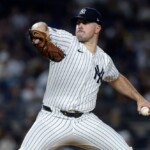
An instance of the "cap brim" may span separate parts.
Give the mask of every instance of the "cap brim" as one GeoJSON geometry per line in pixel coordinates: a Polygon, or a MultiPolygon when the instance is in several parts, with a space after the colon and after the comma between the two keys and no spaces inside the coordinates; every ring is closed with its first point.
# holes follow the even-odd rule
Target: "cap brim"
{"type": "Polygon", "coordinates": [[[80,16],[76,16],[72,18],[71,21],[73,24],[76,24],[77,20],[80,19],[87,21],[84,17],[80,16]]]}

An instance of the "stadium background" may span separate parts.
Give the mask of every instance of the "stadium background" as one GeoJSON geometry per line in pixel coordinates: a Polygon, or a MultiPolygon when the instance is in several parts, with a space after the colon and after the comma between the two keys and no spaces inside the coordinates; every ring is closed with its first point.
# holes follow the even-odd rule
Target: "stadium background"
{"type": "MultiPolygon", "coordinates": [[[[42,100],[46,83],[48,70],[48,60],[40,56],[32,46],[28,36],[28,30],[32,24],[38,21],[45,21],[50,26],[55,28],[64,29],[74,34],[74,27],[70,27],[70,19],[83,7],[89,6],[94,7],[102,13],[104,21],[104,26],[100,38],[99,44],[112,58],[120,72],[124,74],[134,85],[143,96],[149,100],[150,100],[150,22],[150,0],[66,0],[1,0],[0,3],[0,150],[14,150],[18,149],[26,133],[31,126],[38,112],[41,108],[42,100]]],[[[125,97],[119,94],[110,87],[107,83],[103,83],[98,96],[97,106],[94,112],[105,122],[114,128],[129,144],[133,146],[135,150],[150,150],[150,118],[139,116],[136,110],[136,104],[125,97]]],[[[79,148],[68,147],[61,148],[61,150],[79,150],[79,148]]]]}

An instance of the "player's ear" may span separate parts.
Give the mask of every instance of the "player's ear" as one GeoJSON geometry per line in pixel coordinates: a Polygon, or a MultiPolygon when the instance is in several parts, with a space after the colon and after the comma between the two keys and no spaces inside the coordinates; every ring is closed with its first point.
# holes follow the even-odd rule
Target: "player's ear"
{"type": "Polygon", "coordinates": [[[96,33],[99,33],[101,30],[101,25],[98,25],[97,23],[96,29],[96,33]]]}

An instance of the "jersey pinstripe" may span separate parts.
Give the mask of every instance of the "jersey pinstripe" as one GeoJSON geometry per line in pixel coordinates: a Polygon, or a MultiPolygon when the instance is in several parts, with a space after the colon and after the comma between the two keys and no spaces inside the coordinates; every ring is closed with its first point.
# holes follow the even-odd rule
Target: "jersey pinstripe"
{"type": "Polygon", "coordinates": [[[88,51],[84,44],[78,42],[77,38],[66,31],[54,29],[49,28],[50,32],[50,37],[53,43],[59,47],[65,52],[66,56],[63,60],[59,63],[50,62],[49,75],[46,89],[43,102],[45,105],[56,108],[66,110],[75,110],[83,112],[88,112],[94,109],[96,103],[96,99],[99,88],[102,80],[109,82],[117,78],[119,74],[110,57],[99,47],[97,47],[97,51],[94,55],[88,51]]]}
{"type": "Polygon", "coordinates": [[[97,118],[94,114],[91,113],[82,115],[81,117],[76,119],[63,116],[63,114],[58,114],[54,112],[51,113],[44,110],[42,110],[39,114],[37,119],[30,130],[26,136],[20,149],[18,150],[56,150],[56,147],[60,147],[66,145],[70,145],[78,146],[87,150],[132,150],[125,142],[122,137],[118,134],[110,127],[97,118]]]}

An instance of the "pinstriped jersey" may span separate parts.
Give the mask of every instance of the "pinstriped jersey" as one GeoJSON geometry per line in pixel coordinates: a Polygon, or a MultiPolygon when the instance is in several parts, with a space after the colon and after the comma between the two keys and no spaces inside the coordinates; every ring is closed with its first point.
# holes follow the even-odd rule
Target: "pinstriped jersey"
{"type": "Polygon", "coordinates": [[[65,58],[60,62],[56,62],[50,61],[49,68],[49,72],[47,84],[46,89],[43,100],[43,104],[48,106],[52,108],[57,108],[63,110],[74,110],[84,112],[88,112],[94,109],[96,104],[97,94],[102,81],[106,81],[109,82],[114,80],[118,77],[119,73],[109,55],[106,54],[101,48],[97,46],[96,53],[92,54],[85,46],[83,43],[79,42],[77,38],[73,35],[63,30],[54,29],[49,27],[49,35],[52,42],[63,50],[65,54],[65,58]]]}

